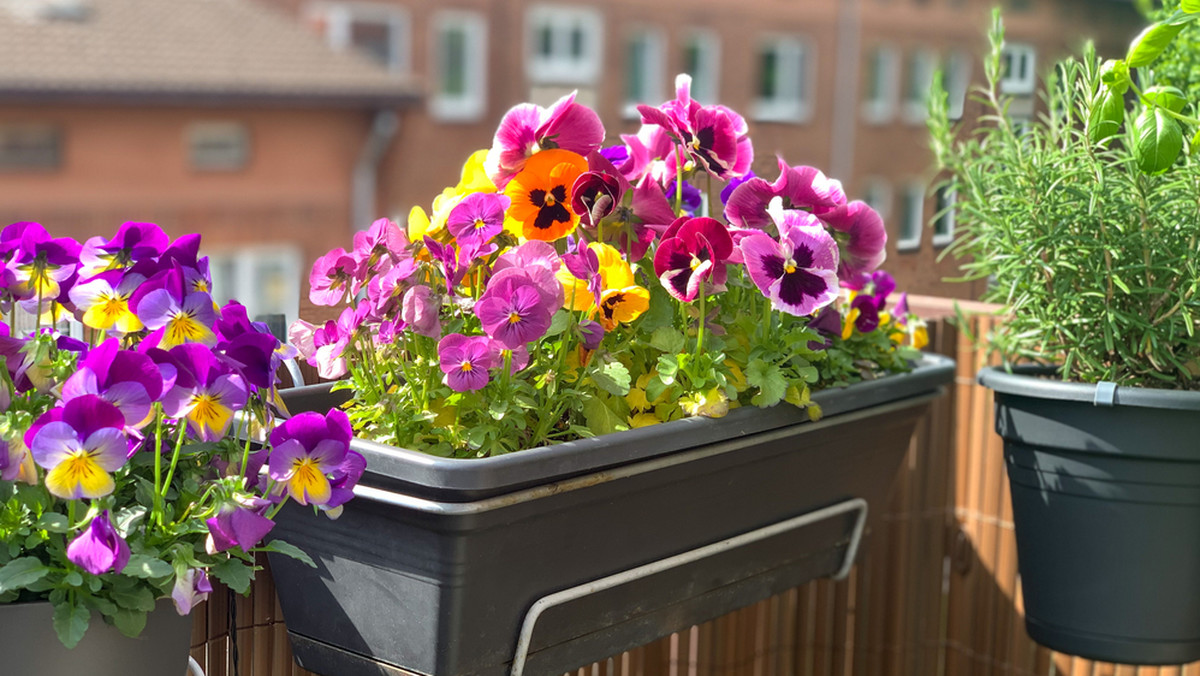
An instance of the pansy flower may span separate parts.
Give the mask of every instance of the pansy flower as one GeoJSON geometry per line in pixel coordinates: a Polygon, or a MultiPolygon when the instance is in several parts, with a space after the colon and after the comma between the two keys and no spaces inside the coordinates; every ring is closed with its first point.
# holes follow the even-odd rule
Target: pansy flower
{"type": "Polygon", "coordinates": [[[840,182],[829,178],[817,168],[806,166],[790,166],[782,158],[778,158],[780,174],[774,183],[758,177],[744,181],[730,193],[725,206],[725,217],[735,226],[744,228],[767,229],[774,223],[768,210],[773,199],[780,198],[783,209],[801,209],[819,215],[827,213],[846,205],[847,198],[840,182]]]}
{"type": "Polygon", "coordinates": [[[518,105],[509,110],[502,119],[495,135],[492,148],[487,155],[484,167],[488,176],[497,187],[505,190],[510,180],[524,169],[531,157],[551,149],[561,149],[585,156],[598,149],[603,142],[605,134],[604,128],[597,114],[589,108],[576,102],[574,92],[560,99],[547,109],[530,103],[518,105]]]}
{"type": "Polygon", "coordinates": [[[218,317],[210,294],[204,292],[190,292],[184,278],[184,268],[176,263],[170,268],[155,275],[139,286],[131,296],[129,302],[144,325],[156,334],[152,339],[152,343],[165,350],[186,343],[216,344],[217,337],[213,329],[218,317]]]}
{"type": "Polygon", "coordinates": [[[189,568],[177,575],[171,594],[172,600],[179,615],[187,616],[195,605],[207,599],[213,588],[205,570],[201,568],[189,568]]]}
{"type": "Polygon", "coordinates": [[[68,294],[71,300],[81,314],[80,321],[86,326],[103,331],[115,331],[123,334],[134,333],[144,328],[142,322],[130,308],[129,303],[132,294],[146,278],[141,274],[119,270],[110,270],[96,275],[73,286],[68,294]]]}
{"type": "Polygon", "coordinates": [[[554,241],[572,233],[579,221],[579,217],[571,208],[571,190],[579,176],[588,170],[587,162],[581,155],[565,150],[546,150],[536,154],[525,163],[524,168],[505,188],[505,194],[512,200],[508,214],[519,229],[519,234],[529,240],[554,241]]]}
{"type": "Polygon", "coordinates": [[[407,255],[408,239],[404,231],[392,220],[385,218],[375,220],[366,232],[355,232],[353,250],[351,254],[358,264],[355,275],[360,280],[365,278],[369,272],[375,272],[389,268],[407,255]]]}
{"type": "Polygon", "coordinates": [[[157,364],[150,356],[130,350],[122,350],[116,338],[110,338],[94,348],[79,362],[77,370],[62,385],[62,397],[65,402],[86,395],[98,395],[119,409],[124,417],[126,426],[140,429],[150,421],[152,404],[160,398],[164,390],[173,386],[176,372],[172,364],[157,364]]]}
{"type": "Polygon", "coordinates": [[[179,345],[168,352],[177,367],[177,376],[174,386],[163,398],[163,410],[169,417],[185,419],[191,431],[204,441],[214,441],[220,439],[228,430],[234,414],[245,406],[249,391],[243,378],[235,373],[206,346],[194,344],[179,345]]]}
{"type": "Polygon", "coordinates": [[[352,432],[349,420],[345,412],[333,408],[326,416],[313,412],[301,413],[289,419],[274,429],[270,436],[272,448],[268,462],[268,475],[300,505],[325,504],[331,499],[333,491],[328,475],[340,468],[349,449],[352,432]]]}
{"type": "MultiPolygon", "coordinates": [[[[644,124],[659,125],[679,143],[689,161],[720,179],[743,174],[748,171],[753,160],[753,150],[748,134],[748,126],[742,117],[727,107],[718,105],[704,106],[693,100],[690,95],[691,76],[682,73],[676,80],[676,99],[656,108],[646,105],[637,106],[644,124]]],[[[674,163],[673,153],[668,159],[668,163],[674,163]]]]}
{"type": "Polygon", "coordinates": [[[25,483],[31,485],[36,485],[38,481],[35,464],[31,454],[21,438],[6,441],[0,438],[0,480],[25,483]]]}
{"type": "Polygon", "coordinates": [[[401,309],[401,317],[406,328],[420,335],[431,337],[438,337],[441,333],[440,309],[441,303],[429,286],[419,285],[410,288],[404,293],[401,309]]]}
{"type": "Polygon", "coordinates": [[[438,346],[439,366],[445,375],[443,382],[454,391],[459,392],[479,390],[486,386],[490,379],[489,370],[493,365],[493,359],[490,339],[484,336],[466,336],[456,333],[447,335],[440,340],[438,346]]]}
{"type": "Polygon", "coordinates": [[[271,503],[267,500],[248,496],[221,504],[218,508],[216,515],[206,520],[209,532],[205,545],[207,553],[211,555],[239,546],[244,551],[248,551],[262,540],[273,528],[274,522],[264,515],[265,510],[271,503]]]}
{"type": "Polygon", "coordinates": [[[100,498],[112,492],[115,486],[113,478],[109,473],[121,468],[129,457],[130,443],[123,431],[125,419],[115,406],[95,395],[86,395],[68,400],[61,409],[53,409],[42,416],[28,432],[26,441],[36,463],[49,471],[45,479],[46,488],[55,496],[63,499],[100,498]]]}
{"type": "Polygon", "coordinates": [[[89,276],[105,271],[127,267],[141,260],[156,258],[163,254],[170,242],[168,237],[158,225],[151,223],[127,222],[122,224],[113,238],[107,240],[102,237],[95,237],[86,241],[81,249],[80,258],[83,273],[89,276]]]}
{"type": "Polygon", "coordinates": [[[821,225],[804,225],[803,217],[812,217],[805,212],[790,211],[787,218],[778,224],[781,234],[779,242],[764,233],[754,233],[741,240],[740,245],[748,274],[760,291],[770,299],[774,308],[798,316],[808,315],[833,302],[837,297],[839,288],[836,271],[838,260],[837,244],[821,225]]]}
{"type": "Polygon", "coordinates": [[[69,543],[66,550],[67,558],[73,563],[79,566],[92,575],[100,575],[110,572],[119,574],[123,571],[131,556],[130,548],[111,522],[108,510],[104,510],[92,519],[87,529],[69,543]]]}
{"type": "Polygon", "coordinates": [[[856,275],[874,272],[886,259],[887,232],[881,217],[873,208],[861,201],[854,201],[819,215],[820,219],[833,230],[833,235],[841,250],[839,269],[839,277],[845,281],[856,275]]]}
{"type": "Polygon", "coordinates": [[[498,275],[492,279],[484,293],[474,305],[474,312],[480,320],[483,330],[492,338],[503,344],[509,349],[516,349],[542,337],[549,328],[552,316],[557,307],[550,298],[545,297],[538,284],[523,271],[513,270],[511,274],[498,275]]]}
{"type": "Polygon", "coordinates": [[[665,289],[675,298],[684,302],[692,302],[702,292],[701,287],[706,282],[719,286],[725,282],[725,263],[733,253],[734,245],[727,228],[720,222],[707,217],[691,218],[682,217],[672,224],[664,234],[655,255],[654,263],[655,271],[665,289]]]}
{"type": "Polygon", "coordinates": [[[334,306],[341,302],[353,285],[359,263],[341,247],[332,250],[314,262],[309,278],[310,286],[309,298],[315,305],[334,306]]]}
{"type": "Polygon", "coordinates": [[[450,212],[446,225],[447,229],[455,238],[460,247],[479,247],[486,243],[503,230],[505,213],[511,202],[507,196],[488,193],[474,193],[466,197],[450,212]]]}
{"type": "Polygon", "coordinates": [[[44,304],[57,300],[63,291],[62,285],[72,279],[76,274],[81,246],[75,240],[68,238],[52,238],[40,224],[31,223],[21,230],[21,237],[7,269],[13,276],[14,283],[8,286],[26,309],[35,313],[45,310],[44,304]]]}

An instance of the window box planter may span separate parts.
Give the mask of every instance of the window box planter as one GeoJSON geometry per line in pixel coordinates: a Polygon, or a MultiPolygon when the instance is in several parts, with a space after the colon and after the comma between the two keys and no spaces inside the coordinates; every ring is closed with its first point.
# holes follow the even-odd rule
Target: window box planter
{"type": "Polygon", "coordinates": [[[128,638],[113,627],[104,624],[99,615],[93,612],[88,630],[81,641],[72,649],[64,647],[52,628],[53,607],[46,601],[0,604],[0,652],[3,656],[3,673],[17,675],[58,676],[77,676],[81,674],[92,676],[181,676],[187,672],[193,617],[177,615],[170,600],[162,600],[148,617],[145,629],[137,638],[128,638]]]}
{"type": "MultiPolygon", "coordinates": [[[[368,458],[368,471],[337,525],[292,505],[282,511],[274,534],[305,549],[317,563],[317,571],[273,554],[270,561],[297,661],[306,669],[332,675],[420,673],[442,675],[560,673],[742,607],[812,579],[835,574],[852,556],[863,507],[879,508],[918,420],[955,371],[952,360],[926,355],[913,372],[816,394],[825,416],[815,424],[794,407],[736,409],[722,419],[696,418],[481,460],[450,460],[364,441],[353,446],[368,458]]],[[[293,411],[329,402],[328,389],[301,388],[286,395],[293,411]]]]}
{"type": "Polygon", "coordinates": [[[1035,368],[1015,368],[1013,373],[990,367],[980,372],[979,382],[996,393],[996,430],[1003,438],[1012,499],[1028,633],[1034,640],[1058,651],[1111,662],[1142,664],[1179,664],[1200,659],[1200,452],[1200,392],[1175,391],[1066,383],[1045,376],[1053,373],[1035,368]]]}

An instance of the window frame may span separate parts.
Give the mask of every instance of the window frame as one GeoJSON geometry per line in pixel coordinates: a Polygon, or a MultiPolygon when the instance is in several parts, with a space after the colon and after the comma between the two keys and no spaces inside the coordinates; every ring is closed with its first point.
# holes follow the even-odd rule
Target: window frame
{"type": "MultiPolygon", "coordinates": [[[[761,59],[768,48],[786,56],[789,51],[800,61],[792,74],[799,80],[794,97],[785,97],[778,94],[771,99],[763,97],[761,91],[756,92],[752,107],[754,120],[762,122],[790,123],[797,124],[808,122],[813,115],[813,93],[816,71],[816,52],[809,40],[799,35],[769,35],[759,39],[757,55],[761,69],[761,59]]],[[[788,74],[778,67],[775,85],[778,90],[782,81],[786,85],[788,74]]],[[[759,72],[759,83],[763,75],[759,72]]]]}
{"type": "Polygon", "coordinates": [[[890,44],[882,43],[873,46],[868,52],[866,76],[863,89],[864,95],[862,102],[862,116],[868,124],[879,125],[890,123],[895,116],[900,94],[899,88],[901,60],[897,48],[890,44]],[[871,98],[874,78],[879,78],[880,94],[878,98],[871,98]],[[876,56],[883,57],[876,61],[876,56]]]}
{"type": "MultiPolygon", "coordinates": [[[[389,31],[390,59],[381,66],[394,73],[410,73],[412,68],[412,22],[410,14],[405,8],[393,4],[369,2],[323,2],[310,5],[308,12],[310,19],[324,25],[325,38],[329,46],[337,52],[356,49],[352,42],[352,26],[356,21],[386,24],[389,31]]],[[[365,58],[372,58],[364,53],[365,58]]]]}
{"type": "Polygon", "coordinates": [[[48,151],[48,161],[43,161],[31,163],[23,163],[15,161],[5,161],[4,153],[0,153],[0,174],[35,173],[45,173],[56,172],[62,168],[64,161],[66,135],[62,126],[52,123],[30,122],[0,123],[0,136],[8,133],[17,134],[33,132],[47,134],[51,141],[51,146],[48,151]]]}
{"type": "Polygon", "coordinates": [[[974,61],[966,52],[957,49],[950,52],[946,58],[943,70],[944,76],[943,86],[947,93],[948,101],[947,113],[950,120],[958,120],[963,117],[970,86],[973,65],[974,61]]]}
{"type": "Polygon", "coordinates": [[[1036,90],[1037,81],[1036,66],[1036,50],[1034,46],[1024,43],[1006,43],[1002,47],[1002,66],[1008,63],[1010,58],[1022,57],[1026,67],[1024,73],[1015,76],[1012,72],[1003,72],[999,83],[1001,92],[1005,94],[1016,95],[1033,95],[1036,90]]]}
{"type": "Polygon", "coordinates": [[[909,253],[921,250],[924,223],[926,192],[926,186],[918,181],[910,181],[904,187],[902,193],[899,226],[896,239],[897,252],[909,253]],[[906,227],[910,222],[914,224],[915,233],[906,233],[906,227]],[[906,238],[905,234],[912,235],[906,238]]]}
{"type": "Polygon", "coordinates": [[[659,105],[665,98],[665,89],[663,85],[666,75],[666,37],[661,29],[647,26],[639,26],[632,29],[628,34],[624,52],[626,58],[624,78],[624,101],[622,107],[622,116],[626,119],[641,119],[637,109],[638,104],[659,105]],[[648,64],[643,74],[646,91],[639,94],[629,91],[633,41],[646,40],[648,64]]]}
{"type": "Polygon", "coordinates": [[[487,108],[487,46],[488,32],[487,19],[482,13],[462,10],[440,10],[434,14],[430,21],[430,59],[429,78],[433,88],[428,103],[430,114],[439,121],[465,123],[479,121],[485,116],[487,108]],[[443,92],[443,37],[447,31],[461,28],[464,34],[464,93],[460,95],[449,95],[443,92]]]}
{"type": "Polygon", "coordinates": [[[191,171],[202,173],[231,173],[245,171],[251,165],[253,154],[253,136],[250,126],[245,122],[234,120],[202,120],[189,123],[183,132],[187,152],[188,166],[191,171]],[[231,132],[236,135],[242,147],[240,155],[235,163],[224,159],[217,160],[209,159],[201,161],[197,153],[198,142],[205,136],[216,137],[231,132]]]}
{"type": "Polygon", "coordinates": [[[955,238],[956,211],[957,191],[949,186],[943,186],[936,191],[936,203],[935,226],[932,241],[933,246],[938,247],[949,246],[955,238]],[[945,232],[939,232],[942,228],[945,224],[945,232]]]}
{"type": "Polygon", "coordinates": [[[881,219],[886,223],[889,219],[894,207],[894,191],[891,182],[881,176],[868,176],[863,179],[862,200],[878,213],[881,219]],[[878,196],[874,204],[870,198],[872,192],[876,192],[878,196]]]}
{"type": "Polygon", "coordinates": [[[681,70],[686,71],[687,63],[687,55],[686,50],[694,46],[699,47],[698,52],[700,56],[696,61],[705,63],[708,71],[707,78],[698,78],[696,73],[688,73],[692,78],[692,98],[706,105],[716,104],[719,99],[721,58],[720,60],[721,46],[719,34],[715,31],[707,29],[692,29],[687,34],[683,42],[684,53],[681,70]],[[707,79],[708,83],[703,83],[703,79],[707,79]]]}
{"type": "Polygon", "coordinates": [[[928,48],[923,47],[910,51],[906,60],[905,85],[905,90],[903,98],[902,115],[907,124],[924,124],[928,115],[928,102],[930,89],[933,83],[934,74],[938,67],[938,56],[936,52],[928,48]],[[919,92],[921,96],[916,99],[912,98],[914,94],[919,92]],[[921,82],[915,81],[919,77],[921,82]]]}
{"type": "Polygon", "coordinates": [[[588,7],[539,4],[530,6],[526,11],[525,22],[525,66],[527,78],[533,85],[594,85],[599,79],[603,63],[604,33],[603,16],[598,10],[588,7]],[[562,44],[569,41],[570,32],[575,28],[582,29],[583,42],[580,57],[576,59],[567,53],[564,58],[562,44]],[[551,28],[551,57],[539,54],[538,41],[541,30],[547,27],[551,28]],[[569,36],[565,41],[563,35],[569,36]]]}
{"type": "Polygon", "coordinates": [[[288,308],[283,313],[286,318],[285,327],[298,319],[301,300],[301,286],[303,282],[302,253],[299,247],[285,242],[268,244],[256,244],[235,248],[218,248],[205,252],[209,259],[210,269],[214,274],[212,294],[214,301],[223,305],[229,299],[236,299],[246,307],[248,317],[252,320],[258,315],[265,314],[266,308],[260,306],[259,295],[252,292],[260,287],[255,277],[259,261],[280,262],[291,282],[287,284],[287,297],[284,302],[288,308]],[[229,294],[219,292],[221,279],[214,272],[225,262],[233,262],[233,288],[229,294]]]}

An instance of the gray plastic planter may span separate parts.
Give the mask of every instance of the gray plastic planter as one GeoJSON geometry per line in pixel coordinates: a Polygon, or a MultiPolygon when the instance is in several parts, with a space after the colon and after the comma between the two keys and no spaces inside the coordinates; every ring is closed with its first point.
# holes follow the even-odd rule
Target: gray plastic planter
{"type": "MultiPolygon", "coordinates": [[[[826,417],[814,424],[795,408],[736,409],[723,419],[693,419],[481,460],[449,460],[357,440],[354,446],[368,457],[368,473],[337,523],[292,506],[282,511],[274,534],[305,549],[319,564],[315,571],[282,556],[270,560],[297,661],[305,668],[329,676],[417,673],[443,676],[509,674],[526,614],[542,597],[607,578],[576,597],[545,600],[528,638],[524,674],[559,674],[725,613],[844,567],[862,499],[879,510],[920,415],[955,373],[952,360],[929,355],[914,372],[816,395],[826,417]],[[671,556],[676,566],[654,567],[671,556]],[[798,517],[831,506],[811,519],[798,517]]],[[[288,396],[292,409],[328,406],[329,400],[304,388],[288,396]]]]}
{"type": "Polygon", "coordinates": [[[984,368],[978,381],[996,392],[996,430],[1003,438],[1011,491],[1028,632],[1033,639],[1055,650],[1092,659],[1131,664],[1180,664],[1200,659],[1200,393],[1064,383],[1035,368],[1017,368],[1014,373],[984,368]]]}
{"type": "Polygon", "coordinates": [[[0,673],[14,676],[182,676],[187,673],[192,623],[191,616],[179,616],[168,599],[160,602],[149,618],[142,634],[136,638],[125,637],[116,629],[103,623],[99,615],[93,613],[87,633],[75,647],[69,650],[60,643],[52,624],[53,607],[47,602],[0,604],[0,673]]]}

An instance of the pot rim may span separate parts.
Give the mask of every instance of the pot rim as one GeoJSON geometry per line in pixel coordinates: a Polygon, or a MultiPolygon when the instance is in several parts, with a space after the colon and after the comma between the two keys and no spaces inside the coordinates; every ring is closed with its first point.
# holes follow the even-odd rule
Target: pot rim
{"type": "Polygon", "coordinates": [[[1176,390],[1130,386],[1117,386],[1111,383],[1083,383],[1058,380],[1040,376],[1053,375],[1058,372],[1057,367],[1030,364],[1007,367],[991,366],[982,368],[977,375],[977,383],[1000,394],[1042,399],[1083,402],[1099,406],[1117,406],[1200,411],[1200,391],[1176,390]]]}

